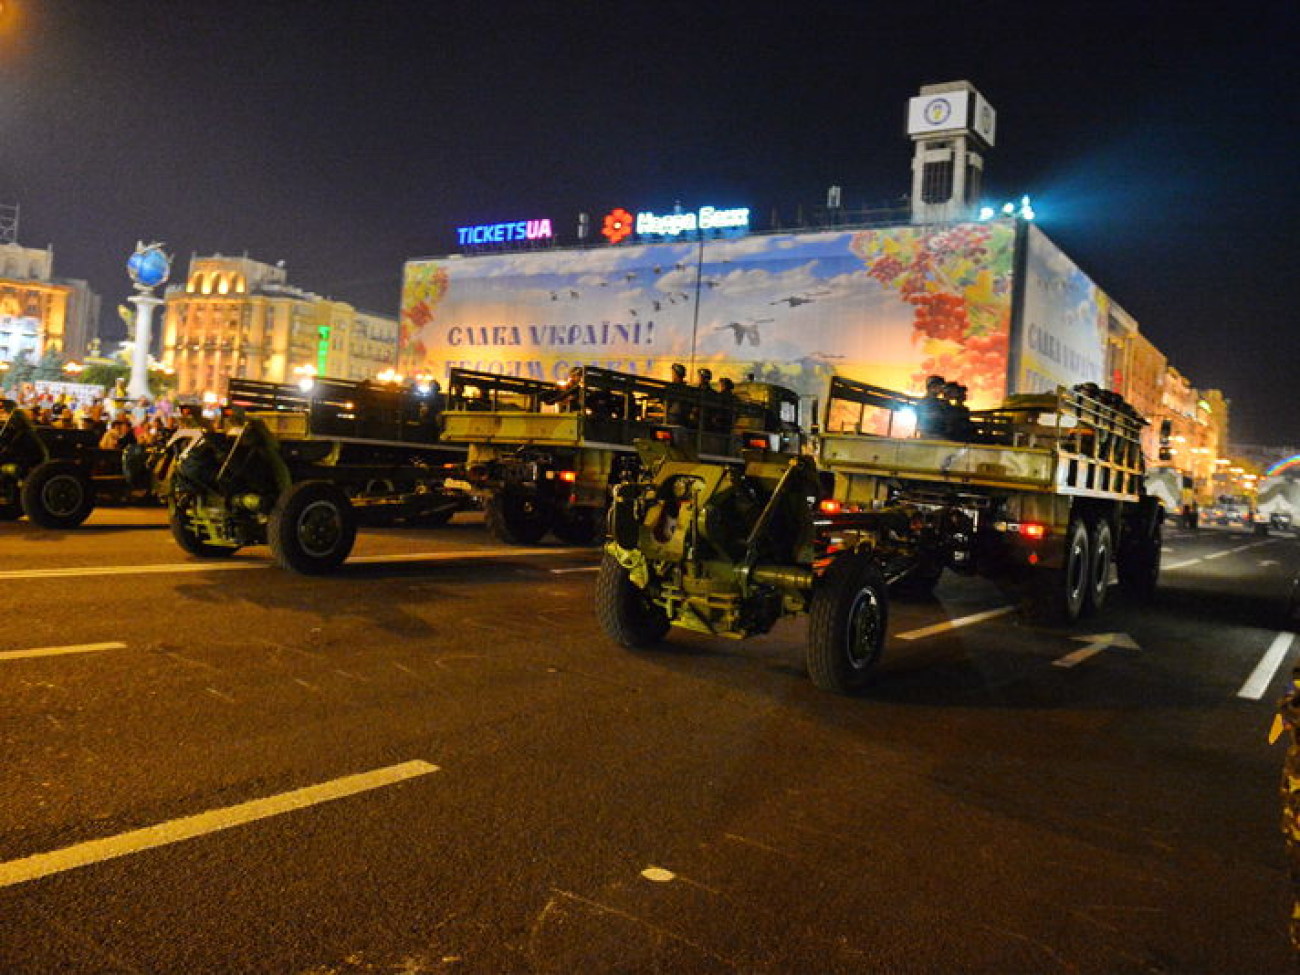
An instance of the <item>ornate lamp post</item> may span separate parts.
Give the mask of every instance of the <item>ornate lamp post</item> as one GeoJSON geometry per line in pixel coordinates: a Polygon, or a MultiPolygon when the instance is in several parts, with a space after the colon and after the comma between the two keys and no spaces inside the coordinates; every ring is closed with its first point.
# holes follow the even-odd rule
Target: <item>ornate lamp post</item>
{"type": "Polygon", "coordinates": [[[134,345],[132,365],[127,394],[134,400],[149,396],[147,375],[152,319],[155,309],[164,302],[153,291],[166,282],[170,274],[171,258],[165,254],[161,243],[144,244],[138,241],[136,250],[127,261],[127,269],[137,293],[126,299],[136,307],[134,345]]]}

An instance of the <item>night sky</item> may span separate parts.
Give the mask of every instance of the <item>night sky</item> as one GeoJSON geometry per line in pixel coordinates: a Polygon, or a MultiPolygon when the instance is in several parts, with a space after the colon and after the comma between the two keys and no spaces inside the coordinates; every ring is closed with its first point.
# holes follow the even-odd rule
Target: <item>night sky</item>
{"type": "Polygon", "coordinates": [[[824,202],[828,185],[841,185],[845,208],[892,206],[910,190],[911,145],[904,130],[905,103],[924,84],[969,79],[998,111],[998,144],[986,157],[986,195],[996,202],[1031,194],[1042,228],[1118,303],[1195,386],[1222,389],[1232,402],[1234,441],[1300,444],[1300,323],[1296,310],[1300,95],[1293,63],[1300,40],[1300,5],[1293,2],[1202,5],[1179,3],[998,4],[823,2],[678,3],[328,0],[0,0],[0,203],[21,205],[20,243],[54,249],[57,276],[87,279],[104,300],[103,334],[122,332],[113,309],[131,291],[123,264],[139,239],[165,241],[183,273],[191,254],[239,254],[287,265],[292,284],[396,316],[404,260],[456,251],[456,225],[547,216],[567,239],[581,210],[598,219],[616,205],[665,211],[673,205],[750,206],[761,225],[777,210],[786,224],[824,202]]]}

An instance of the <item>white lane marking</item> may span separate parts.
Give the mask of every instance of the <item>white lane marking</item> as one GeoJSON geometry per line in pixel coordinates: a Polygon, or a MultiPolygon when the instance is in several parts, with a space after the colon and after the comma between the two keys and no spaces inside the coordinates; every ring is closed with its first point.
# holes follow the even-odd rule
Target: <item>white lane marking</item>
{"type": "Polygon", "coordinates": [[[82,653],[95,652],[116,649],[126,649],[126,644],[118,642],[103,642],[89,644],[36,648],[21,650],[0,652],[0,660],[33,658],[82,653]]]}
{"type": "Polygon", "coordinates": [[[1296,634],[1289,632],[1279,632],[1250,676],[1237,693],[1238,697],[1254,700],[1259,700],[1267,690],[1281,664],[1287,654],[1296,634]]]}
{"type": "Polygon", "coordinates": [[[1227,550],[1223,550],[1203,556],[1188,559],[1175,563],[1161,565],[1162,571],[1177,570],[1201,563],[1210,560],[1245,551],[1271,543],[1273,539],[1254,542],[1227,550]]]}
{"type": "MultiPolygon", "coordinates": [[[[241,561],[217,561],[107,567],[92,566],[46,569],[6,570],[0,572],[0,580],[58,578],[110,575],[191,573],[275,568],[273,562],[241,561]]],[[[380,563],[419,561],[445,561],[530,555],[560,555],[591,551],[591,548],[575,547],[553,548],[511,546],[484,550],[470,550],[446,552],[400,553],[378,556],[359,556],[348,558],[347,563],[380,563]]]]}
{"type": "Polygon", "coordinates": [[[437,771],[439,767],[423,761],[416,760],[350,776],[272,796],[218,809],[45,853],[0,863],[0,887],[7,887],[80,867],[179,842],[334,800],[373,790],[437,771]]]}
{"type": "Polygon", "coordinates": [[[564,574],[584,572],[594,572],[599,571],[600,566],[585,566],[583,567],[578,567],[558,569],[554,569],[548,570],[553,574],[564,574]]]}
{"type": "Polygon", "coordinates": [[[906,640],[920,639],[981,622],[1016,611],[1014,606],[1005,606],[999,608],[978,613],[922,628],[895,634],[895,638],[906,640]]]}
{"type": "Polygon", "coordinates": [[[1075,641],[1087,643],[1085,647],[1054,660],[1052,665],[1065,668],[1071,668],[1112,646],[1134,650],[1140,649],[1139,645],[1126,633],[1110,633],[1087,636],[1073,637],[1075,641]]]}

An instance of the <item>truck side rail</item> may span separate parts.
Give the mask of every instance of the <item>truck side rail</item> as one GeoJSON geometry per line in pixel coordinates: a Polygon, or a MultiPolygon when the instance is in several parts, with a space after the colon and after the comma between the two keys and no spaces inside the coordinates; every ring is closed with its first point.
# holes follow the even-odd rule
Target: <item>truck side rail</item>
{"type": "Polygon", "coordinates": [[[431,389],[427,394],[413,388],[368,380],[359,382],[316,378],[307,389],[295,385],[232,378],[228,380],[227,395],[231,407],[245,415],[255,415],[280,437],[293,439],[342,438],[428,445],[438,442],[441,397],[431,389]]]}
{"type": "Polygon", "coordinates": [[[1140,436],[1145,420],[1115,395],[1083,387],[1012,396],[1001,407],[967,413],[960,437],[919,437],[914,419],[920,398],[840,377],[833,377],[828,398],[821,449],[823,463],[846,472],[995,486],[1022,487],[1067,494],[1134,499],[1143,491],[1143,464],[1140,436]]]}
{"type": "Polygon", "coordinates": [[[630,447],[639,439],[655,439],[657,432],[672,427],[675,438],[707,454],[735,454],[739,448],[734,442],[746,432],[785,431],[790,425],[759,391],[744,383],[733,394],[596,367],[582,367],[563,385],[540,380],[455,368],[449,374],[445,436],[448,440],[562,445],[603,444],[630,447]]]}

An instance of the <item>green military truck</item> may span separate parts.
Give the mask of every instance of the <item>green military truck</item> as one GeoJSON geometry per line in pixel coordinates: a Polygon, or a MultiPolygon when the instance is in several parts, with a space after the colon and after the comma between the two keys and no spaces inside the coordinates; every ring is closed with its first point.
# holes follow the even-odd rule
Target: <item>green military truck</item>
{"type": "Polygon", "coordinates": [[[1086,386],[1009,397],[1000,408],[960,414],[962,438],[916,436],[914,418],[924,405],[919,399],[837,376],[831,382],[819,448],[819,464],[835,476],[834,498],[848,511],[892,508],[907,511],[914,525],[901,567],[915,589],[931,588],[944,569],[979,574],[1017,586],[1037,613],[1069,622],[1103,607],[1114,565],[1120,588],[1141,599],[1153,594],[1159,576],[1163,504],[1147,492],[1140,434],[1146,421],[1114,393],[1086,386]]]}
{"type": "Polygon", "coordinates": [[[1125,406],[1075,389],[1010,399],[1002,408],[962,416],[963,441],[916,436],[917,398],[839,378],[833,380],[816,456],[754,449],[737,461],[709,461],[689,449],[641,441],[642,475],[615,488],[608,540],[597,580],[594,608],[608,637],[628,648],[647,648],[664,638],[671,626],[738,639],[767,632],[783,617],[809,616],[806,663],[811,679],[821,688],[847,694],[864,688],[884,648],[891,588],[931,589],[945,569],[1026,583],[1035,607],[1067,621],[1102,607],[1113,562],[1121,587],[1142,599],[1153,594],[1159,572],[1162,508],[1142,487],[1141,420],[1125,406]]]}
{"type": "Polygon", "coordinates": [[[279,566],[308,575],[328,572],[342,563],[352,550],[358,526],[444,525],[456,512],[474,507],[472,497],[446,482],[463,461],[465,450],[440,442],[440,397],[435,389],[379,382],[316,379],[301,386],[233,379],[228,382],[229,422],[221,429],[206,427],[183,431],[168,490],[172,536],[184,551],[201,558],[224,558],[246,546],[268,544],[279,566]]]}
{"type": "Polygon", "coordinates": [[[30,413],[10,400],[0,400],[0,520],[15,520],[25,515],[31,523],[47,529],[66,529],[81,526],[99,502],[153,501],[149,451],[140,446],[124,449],[99,447],[100,435],[93,431],[36,424],[30,413]]]}
{"type": "Polygon", "coordinates": [[[493,536],[510,543],[533,544],[549,533],[566,543],[588,544],[603,534],[611,488],[641,469],[635,443],[643,438],[688,447],[703,459],[737,459],[744,445],[786,450],[800,443],[799,398],[793,391],[770,383],[740,382],[729,392],[676,383],[598,367],[579,367],[564,384],[457,368],[450,370],[443,440],[467,446],[467,486],[484,499],[487,525],[493,536]]]}

